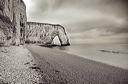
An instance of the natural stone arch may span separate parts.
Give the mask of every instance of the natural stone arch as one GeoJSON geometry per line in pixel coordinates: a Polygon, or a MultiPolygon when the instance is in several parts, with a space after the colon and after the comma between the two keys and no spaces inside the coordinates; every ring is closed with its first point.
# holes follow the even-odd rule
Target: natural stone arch
{"type": "Polygon", "coordinates": [[[59,32],[58,35],[59,39],[61,43],[61,46],[70,45],[69,40],[69,39],[66,32],[64,27],[63,26],[58,24],[59,25],[55,25],[56,30],[59,32]]]}
{"type": "Polygon", "coordinates": [[[48,37],[50,37],[50,41],[49,39],[45,44],[46,45],[55,45],[53,44],[52,43],[54,38],[57,36],[59,39],[61,46],[70,45],[69,42],[69,40],[65,31],[64,27],[63,27],[60,25],[54,25],[54,29],[51,33],[50,35],[49,33],[49,36],[46,36],[46,40],[48,37]]]}
{"type": "Polygon", "coordinates": [[[53,45],[52,42],[55,37],[58,36],[59,40],[61,44],[61,46],[63,46],[70,45],[69,40],[64,27],[58,24],[54,24],[42,23],[31,22],[27,22],[27,33],[28,31],[27,36],[26,43],[32,43],[34,40],[36,43],[40,43],[42,45],[53,45]],[[34,34],[39,33],[36,35],[34,34]]]}
{"type": "Polygon", "coordinates": [[[51,44],[57,46],[61,46],[61,44],[60,40],[58,36],[54,36],[56,37],[53,39],[51,44]]]}
{"type": "Polygon", "coordinates": [[[62,45],[62,41],[60,37],[59,36],[59,31],[54,31],[53,33],[52,31],[51,38],[51,43],[49,44],[55,45],[57,44],[53,44],[53,39],[54,41],[55,37],[58,37],[58,39],[60,43],[60,45],[62,45]]]}

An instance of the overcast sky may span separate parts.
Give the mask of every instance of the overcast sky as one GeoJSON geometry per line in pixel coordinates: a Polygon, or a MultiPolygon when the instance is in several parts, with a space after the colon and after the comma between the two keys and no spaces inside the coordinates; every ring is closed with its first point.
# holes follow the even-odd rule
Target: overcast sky
{"type": "Polygon", "coordinates": [[[72,43],[88,43],[115,42],[128,42],[128,16],[128,0],[24,0],[26,4],[27,8],[27,12],[28,20],[29,21],[48,23],[62,24],[66,29],[70,38],[72,43]]]}

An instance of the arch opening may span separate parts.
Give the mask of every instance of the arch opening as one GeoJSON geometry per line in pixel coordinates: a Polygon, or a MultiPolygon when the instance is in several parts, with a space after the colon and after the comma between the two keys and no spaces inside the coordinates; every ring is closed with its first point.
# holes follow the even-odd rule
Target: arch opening
{"type": "Polygon", "coordinates": [[[53,40],[52,41],[52,45],[62,46],[61,45],[61,44],[60,40],[58,36],[55,36],[53,40]]]}

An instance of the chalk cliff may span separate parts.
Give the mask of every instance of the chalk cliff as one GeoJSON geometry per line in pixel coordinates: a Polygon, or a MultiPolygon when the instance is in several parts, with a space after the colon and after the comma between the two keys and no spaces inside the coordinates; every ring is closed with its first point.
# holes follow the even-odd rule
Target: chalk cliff
{"type": "Polygon", "coordinates": [[[0,0],[0,45],[3,44],[5,44],[9,42],[8,39],[9,41],[12,36],[13,26],[13,25],[10,19],[5,13],[6,9],[7,11],[6,4],[7,4],[7,0],[0,0]]]}
{"type": "Polygon", "coordinates": [[[64,27],[58,24],[54,24],[42,23],[31,22],[27,22],[27,28],[26,33],[27,31],[26,36],[26,42],[31,43],[39,43],[43,45],[54,45],[53,40],[56,36],[58,37],[61,44],[61,46],[68,45],[69,45],[69,40],[68,38],[64,27]]]}
{"type": "Polygon", "coordinates": [[[60,45],[69,45],[69,40],[68,38],[64,27],[58,24],[53,24],[41,23],[31,22],[27,22],[26,10],[26,6],[23,1],[24,0],[0,0],[0,46],[1,44],[6,45],[14,44],[15,45],[24,44],[26,40],[26,42],[35,43],[39,43],[43,45],[51,45],[56,44],[52,41],[57,37],[59,39],[60,45]]]}
{"type": "Polygon", "coordinates": [[[25,39],[26,21],[27,23],[26,8],[26,7],[23,1],[21,0],[0,0],[0,34],[1,32],[0,37],[0,43],[6,44],[7,42],[7,45],[13,44],[20,45],[18,44],[23,44],[25,39]]]}

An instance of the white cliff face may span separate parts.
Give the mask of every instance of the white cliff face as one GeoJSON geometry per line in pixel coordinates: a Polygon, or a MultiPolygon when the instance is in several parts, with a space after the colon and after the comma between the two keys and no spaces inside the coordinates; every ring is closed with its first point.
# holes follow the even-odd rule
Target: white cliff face
{"type": "Polygon", "coordinates": [[[14,14],[13,21],[14,25],[16,29],[15,33],[16,31],[16,33],[15,37],[16,35],[16,44],[18,45],[19,44],[23,44],[25,40],[25,36],[26,26],[27,20],[26,11],[26,7],[23,1],[21,0],[14,0],[13,4],[14,2],[14,8],[13,6],[14,10],[13,16],[14,14]]]}
{"type": "Polygon", "coordinates": [[[21,0],[0,0],[0,30],[1,34],[0,35],[0,42],[8,45],[13,44],[17,45],[21,44],[25,44],[24,43],[26,39],[26,42],[35,42],[43,44],[47,44],[50,45],[54,43],[53,40],[57,35],[60,42],[61,45],[69,45],[69,40],[67,36],[66,32],[63,26],[56,24],[58,25],[48,24],[41,23],[29,22],[27,24],[26,7],[23,1],[21,0]]]}
{"type": "Polygon", "coordinates": [[[0,31],[4,33],[6,37],[7,38],[5,43],[9,40],[9,41],[12,40],[9,44],[9,46],[11,42],[12,43],[18,45],[22,43],[23,45],[25,38],[26,24],[27,20],[26,11],[26,7],[23,1],[21,0],[0,0],[0,17],[1,15],[0,20],[0,29],[1,29],[0,31]],[[8,38],[9,36],[9,39],[8,38]]]}
{"type": "Polygon", "coordinates": [[[40,43],[46,45],[52,45],[54,43],[53,40],[57,35],[59,39],[59,40],[62,46],[63,45],[69,45],[69,40],[67,36],[66,32],[63,26],[57,24],[57,25],[50,24],[44,23],[29,22],[27,22],[27,31],[26,38],[26,42],[35,43],[40,43]]]}
{"type": "Polygon", "coordinates": [[[0,3],[0,8],[1,6],[0,13],[0,34],[1,32],[0,37],[0,44],[1,42],[0,46],[2,44],[3,45],[7,44],[8,46],[8,42],[9,43],[13,40],[11,39],[13,36],[13,26],[12,22],[11,22],[9,17],[5,15],[4,8],[4,4],[5,4],[4,0],[1,0],[0,3]]]}

